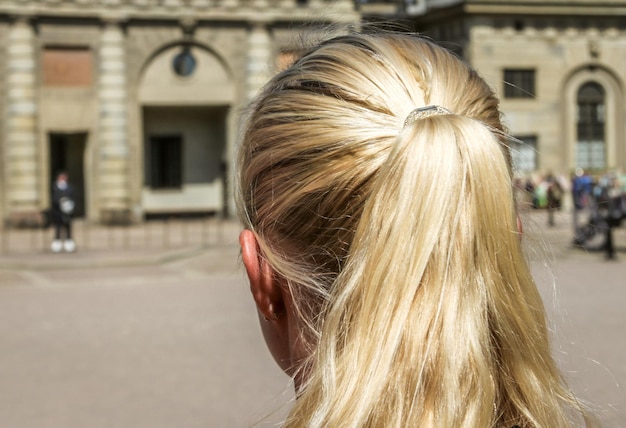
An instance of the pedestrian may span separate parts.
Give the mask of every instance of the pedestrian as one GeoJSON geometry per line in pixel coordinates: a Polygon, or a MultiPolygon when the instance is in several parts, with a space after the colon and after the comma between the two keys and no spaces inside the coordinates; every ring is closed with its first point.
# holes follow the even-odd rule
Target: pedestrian
{"type": "Polygon", "coordinates": [[[601,195],[599,199],[600,211],[603,215],[606,226],[605,231],[605,241],[604,246],[606,258],[610,260],[616,259],[616,254],[613,237],[613,229],[620,226],[623,219],[626,215],[621,187],[621,183],[617,175],[607,174],[600,181],[601,188],[600,193],[601,195]]]}
{"type": "Polygon", "coordinates": [[[297,396],[284,427],[567,427],[593,423],[564,383],[551,354],[544,309],[521,245],[521,226],[515,210],[510,154],[496,96],[476,72],[453,54],[424,38],[397,34],[354,34],[331,39],[307,51],[294,65],[275,76],[250,106],[239,150],[237,196],[239,215],[245,227],[240,236],[242,256],[267,345],[279,366],[293,378],[297,396]]]}
{"type": "Polygon", "coordinates": [[[546,206],[548,213],[548,226],[555,227],[554,212],[560,210],[563,192],[563,188],[557,179],[551,174],[549,174],[546,179],[546,206]]]}
{"type": "Polygon", "coordinates": [[[580,235],[579,212],[588,206],[588,204],[585,196],[584,179],[584,170],[581,168],[577,168],[571,178],[571,183],[573,206],[572,215],[573,213],[573,218],[574,234],[575,238],[580,235]]]}
{"type": "Polygon", "coordinates": [[[538,208],[538,204],[537,202],[535,189],[535,185],[531,177],[528,177],[526,180],[524,188],[525,188],[526,195],[528,202],[529,200],[528,205],[534,209],[538,208]]]}
{"type": "Polygon", "coordinates": [[[72,238],[72,215],[75,205],[73,188],[69,182],[69,177],[67,172],[61,170],[57,175],[52,187],[51,206],[50,213],[55,232],[54,239],[51,245],[51,250],[56,253],[63,251],[70,252],[74,252],[76,248],[75,243],[72,238]]]}

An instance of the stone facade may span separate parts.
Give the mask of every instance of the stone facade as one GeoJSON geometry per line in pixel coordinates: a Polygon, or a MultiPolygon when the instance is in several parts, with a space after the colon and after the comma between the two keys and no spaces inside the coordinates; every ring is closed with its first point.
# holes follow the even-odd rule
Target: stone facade
{"type": "Polygon", "coordinates": [[[405,21],[412,22],[416,30],[424,33],[463,56],[490,84],[501,99],[506,123],[513,135],[523,140],[525,144],[514,144],[514,156],[518,159],[518,174],[544,174],[550,172],[567,175],[577,167],[600,171],[626,168],[626,124],[624,107],[626,102],[626,0],[611,0],[599,2],[592,0],[527,0],[523,1],[501,0],[418,0],[401,11],[393,10],[380,11],[376,3],[366,3],[360,8],[365,18],[371,20],[401,16],[405,21]],[[506,89],[519,84],[529,84],[528,93],[506,89]]]}
{"type": "Polygon", "coordinates": [[[351,1],[297,0],[5,0],[0,3],[0,92],[7,95],[0,100],[0,218],[12,225],[40,221],[39,214],[49,206],[51,181],[58,169],[68,170],[75,189],[78,213],[93,221],[113,223],[141,220],[146,215],[174,212],[232,212],[231,175],[239,111],[276,70],[276,65],[301,47],[301,31],[326,34],[358,25],[359,17],[351,1]]]}
{"type": "Polygon", "coordinates": [[[232,213],[232,168],[239,112],[274,71],[292,57],[305,40],[357,25],[362,21],[394,21],[398,18],[464,56],[501,96],[506,125],[522,143],[513,143],[519,174],[569,173],[578,166],[599,171],[626,167],[626,0],[525,0],[417,0],[413,2],[328,0],[5,0],[0,3],[0,68],[0,148],[0,216],[6,224],[36,223],[49,204],[51,180],[58,169],[68,170],[76,191],[78,213],[95,222],[133,222],[152,214],[202,212],[232,213]]]}

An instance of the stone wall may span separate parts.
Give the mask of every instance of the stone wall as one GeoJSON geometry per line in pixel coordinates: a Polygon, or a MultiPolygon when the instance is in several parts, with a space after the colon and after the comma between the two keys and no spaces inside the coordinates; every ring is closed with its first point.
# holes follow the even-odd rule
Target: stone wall
{"type": "Polygon", "coordinates": [[[624,96],[624,84],[626,80],[626,30],[617,26],[607,26],[601,30],[595,27],[583,28],[571,27],[566,24],[558,26],[534,25],[532,19],[527,19],[523,29],[516,29],[512,26],[497,28],[479,23],[471,26],[471,46],[467,56],[500,97],[508,128],[515,135],[537,135],[539,156],[538,171],[568,173],[576,167],[576,90],[587,81],[597,81],[607,90],[605,133],[607,148],[607,169],[626,167],[624,152],[625,127],[623,117],[626,100],[624,96]],[[508,99],[503,95],[505,85],[503,74],[505,68],[527,68],[536,70],[536,93],[533,98],[508,99]]]}
{"type": "Polygon", "coordinates": [[[416,28],[465,58],[487,81],[500,97],[506,123],[514,136],[537,137],[537,164],[533,173],[537,175],[552,172],[567,175],[577,166],[577,92],[585,82],[597,82],[605,90],[605,115],[606,169],[626,169],[626,126],[623,119],[626,102],[626,0],[599,2],[591,0],[564,1],[560,0],[530,0],[522,2],[511,2],[504,0],[475,1],[469,0],[446,1],[428,1],[429,7],[413,18],[416,28]],[[507,98],[504,93],[504,69],[526,69],[535,71],[535,93],[529,98],[507,98]]]}
{"type": "MultiPolygon", "coordinates": [[[[6,0],[0,3],[0,42],[5,54],[0,59],[0,88],[8,87],[7,97],[0,100],[4,114],[0,116],[0,161],[2,165],[0,188],[0,217],[12,224],[28,223],[48,207],[51,182],[51,133],[84,135],[84,179],[86,215],[90,220],[116,223],[140,220],[143,216],[142,195],[144,184],[144,132],[142,109],[147,101],[141,99],[139,91],[147,70],[158,56],[174,47],[193,46],[209,54],[227,75],[232,88],[227,99],[210,94],[195,101],[195,94],[182,101],[175,93],[176,87],[169,87],[171,97],[157,102],[164,106],[219,105],[225,113],[225,147],[222,161],[226,168],[226,188],[224,212],[233,212],[232,191],[232,169],[239,111],[276,70],[277,58],[282,52],[294,49],[302,25],[308,31],[325,28],[330,24],[338,29],[358,25],[359,17],[351,1],[310,0],[304,3],[290,0],[6,0]],[[59,81],[48,83],[41,68],[47,49],[58,49],[69,58],[71,50],[78,49],[88,53],[83,68],[92,72],[74,85],[64,83],[61,69],[56,71],[59,81]]],[[[163,87],[173,84],[163,72],[163,87]]],[[[197,72],[212,73],[209,68],[197,72]]],[[[202,76],[208,83],[212,76],[202,76]]],[[[82,155],[73,153],[72,160],[82,155]]]]}

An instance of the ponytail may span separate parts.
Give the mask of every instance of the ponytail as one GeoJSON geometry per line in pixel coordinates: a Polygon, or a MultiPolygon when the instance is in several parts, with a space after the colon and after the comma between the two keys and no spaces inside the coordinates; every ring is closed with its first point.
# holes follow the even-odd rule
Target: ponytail
{"type": "MultiPolygon", "coordinates": [[[[504,150],[495,135],[483,124],[461,116],[445,115],[420,119],[406,126],[380,171],[359,223],[346,266],[335,282],[316,355],[320,380],[311,382],[309,389],[322,388],[315,400],[324,397],[312,426],[494,426],[497,416],[493,410],[498,396],[498,380],[491,374],[497,371],[490,326],[501,314],[495,313],[494,302],[509,287],[524,288],[529,278],[520,278],[518,263],[524,263],[517,234],[510,179],[504,150]],[[404,410],[389,412],[384,408],[404,410]]],[[[533,323],[542,322],[540,299],[534,296],[535,313],[525,314],[533,323]]],[[[529,333],[518,331],[521,344],[536,342],[522,340],[529,333]]],[[[307,390],[296,405],[305,405],[307,390]]],[[[530,298],[524,290],[512,295],[530,298]]],[[[514,307],[526,306],[513,301],[514,307]]]]}

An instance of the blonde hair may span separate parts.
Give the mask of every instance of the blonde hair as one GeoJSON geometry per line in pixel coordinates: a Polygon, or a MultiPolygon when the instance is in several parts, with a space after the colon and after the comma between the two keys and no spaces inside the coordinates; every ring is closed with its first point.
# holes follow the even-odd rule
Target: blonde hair
{"type": "Polygon", "coordinates": [[[284,426],[305,427],[566,427],[586,414],[564,385],[551,355],[542,301],[524,258],[517,229],[509,155],[496,97],[477,73],[448,51],[423,38],[399,34],[351,35],[328,40],[308,52],[291,67],[275,77],[252,104],[239,154],[238,207],[244,225],[256,234],[262,253],[277,274],[286,281],[306,329],[302,332],[311,356],[298,367],[306,380],[284,426]],[[439,105],[452,112],[404,121],[416,107],[439,105]]]}

